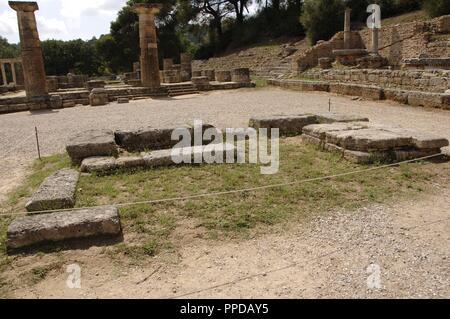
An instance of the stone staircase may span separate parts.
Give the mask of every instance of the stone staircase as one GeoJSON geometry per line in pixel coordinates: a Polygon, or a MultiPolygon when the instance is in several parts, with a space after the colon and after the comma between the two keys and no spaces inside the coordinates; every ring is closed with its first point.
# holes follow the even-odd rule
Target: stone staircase
{"type": "Polygon", "coordinates": [[[182,83],[172,84],[166,85],[169,97],[173,97],[192,94],[198,94],[199,92],[197,88],[190,82],[184,82],[186,83],[182,83]]]}
{"type": "Polygon", "coordinates": [[[270,64],[261,68],[252,69],[251,71],[252,75],[262,78],[282,78],[289,77],[292,72],[292,59],[293,58],[289,57],[281,60],[274,61],[270,64]]]}

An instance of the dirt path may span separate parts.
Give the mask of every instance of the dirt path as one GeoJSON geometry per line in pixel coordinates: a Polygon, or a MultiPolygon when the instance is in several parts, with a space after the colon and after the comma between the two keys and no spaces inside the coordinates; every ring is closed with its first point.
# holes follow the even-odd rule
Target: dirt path
{"type": "MultiPolygon", "coordinates": [[[[450,189],[437,186],[433,195],[422,195],[418,198],[388,205],[375,205],[353,212],[335,212],[305,225],[300,225],[282,234],[268,235],[249,240],[220,243],[197,239],[185,245],[176,256],[157,256],[143,266],[115,264],[100,254],[101,247],[61,253],[60,258],[65,260],[64,267],[53,272],[37,285],[19,288],[12,293],[13,297],[50,298],[58,297],[69,298],[77,297],[88,298],[159,298],[163,297],[216,298],[326,298],[330,297],[371,298],[389,297],[394,298],[450,298],[450,189]],[[65,266],[76,262],[82,266],[82,289],[67,289],[65,266]],[[381,273],[381,289],[367,289],[367,267],[372,264],[379,265],[381,273]]],[[[25,267],[30,260],[21,260],[21,267],[25,267]]]]}
{"type": "Polygon", "coordinates": [[[317,92],[297,92],[272,88],[247,90],[219,91],[193,96],[189,96],[172,99],[163,99],[135,101],[129,104],[113,104],[97,107],[78,107],[60,110],[19,113],[0,115],[0,200],[23,179],[27,167],[37,156],[34,134],[34,126],[39,128],[42,154],[49,155],[64,151],[65,145],[72,135],[91,129],[130,129],[146,126],[167,126],[182,125],[195,119],[203,120],[222,128],[247,126],[249,118],[253,115],[296,114],[311,112],[324,112],[328,110],[328,102],[330,97],[333,111],[368,116],[373,123],[392,124],[438,134],[450,138],[450,112],[441,110],[409,107],[388,101],[357,101],[347,97],[317,92]]]}

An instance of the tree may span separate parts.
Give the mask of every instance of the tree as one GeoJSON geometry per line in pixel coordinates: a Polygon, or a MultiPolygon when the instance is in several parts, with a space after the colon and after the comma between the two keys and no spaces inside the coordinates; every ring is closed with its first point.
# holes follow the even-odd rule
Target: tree
{"type": "Polygon", "coordinates": [[[300,20],[307,31],[307,35],[313,45],[320,40],[327,40],[333,36],[337,31],[342,29],[344,14],[343,15],[344,5],[341,0],[304,0],[303,11],[300,20]]]}
{"type": "Polygon", "coordinates": [[[216,32],[219,42],[223,40],[223,30],[222,21],[227,15],[231,13],[232,9],[228,0],[178,0],[178,14],[182,22],[186,25],[191,21],[197,21],[201,24],[209,24],[216,32]]]}
{"type": "Polygon", "coordinates": [[[430,17],[438,17],[438,16],[450,14],[450,0],[422,0],[423,2],[423,9],[427,12],[430,17]]]}
{"type": "Polygon", "coordinates": [[[102,62],[96,48],[97,39],[95,38],[89,41],[84,41],[80,39],[68,41],[52,40],[41,41],[45,67],[47,75],[61,75],[73,72],[80,74],[97,75],[102,73],[102,62]]]}
{"type": "Polygon", "coordinates": [[[0,36],[0,58],[14,58],[20,56],[20,49],[19,45],[15,44],[10,44],[7,39],[0,36]]]}

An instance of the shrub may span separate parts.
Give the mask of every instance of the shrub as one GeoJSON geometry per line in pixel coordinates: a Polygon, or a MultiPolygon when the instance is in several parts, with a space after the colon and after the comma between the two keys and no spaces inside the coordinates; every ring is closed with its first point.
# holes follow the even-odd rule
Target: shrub
{"type": "Polygon", "coordinates": [[[342,30],[344,15],[344,5],[342,1],[338,0],[305,0],[302,14],[300,20],[307,31],[307,35],[312,44],[314,44],[320,40],[329,40],[337,31],[342,30]]]}
{"type": "Polygon", "coordinates": [[[427,12],[430,17],[436,17],[448,14],[450,14],[450,0],[423,0],[423,9],[427,12]]]}

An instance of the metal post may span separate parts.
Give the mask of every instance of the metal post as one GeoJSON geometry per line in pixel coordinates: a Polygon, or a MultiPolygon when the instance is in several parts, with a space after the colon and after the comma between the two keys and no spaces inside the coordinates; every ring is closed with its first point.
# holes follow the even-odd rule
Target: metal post
{"type": "Polygon", "coordinates": [[[39,141],[38,130],[36,126],[35,125],[35,130],[36,142],[38,154],[39,159],[41,160],[40,148],[39,141]]]}

